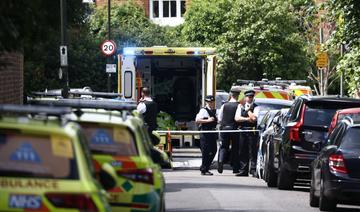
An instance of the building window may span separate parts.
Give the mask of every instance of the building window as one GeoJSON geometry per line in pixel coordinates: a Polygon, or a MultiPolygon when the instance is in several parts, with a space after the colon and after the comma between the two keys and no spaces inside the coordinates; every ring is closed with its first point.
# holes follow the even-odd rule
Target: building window
{"type": "Polygon", "coordinates": [[[176,0],[165,0],[167,1],[163,1],[163,17],[177,17],[176,10],[177,10],[176,5],[176,0]]]}
{"type": "Polygon", "coordinates": [[[175,26],[183,23],[184,21],[183,17],[186,11],[186,4],[187,0],[149,0],[150,2],[150,7],[149,9],[150,19],[152,19],[154,23],[165,26],[167,25],[170,26],[175,26]]]}
{"type": "Polygon", "coordinates": [[[159,1],[153,1],[153,16],[154,18],[158,18],[159,16],[159,1]]]}
{"type": "Polygon", "coordinates": [[[186,1],[185,0],[181,0],[181,17],[183,17],[186,11],[186,1]]]}

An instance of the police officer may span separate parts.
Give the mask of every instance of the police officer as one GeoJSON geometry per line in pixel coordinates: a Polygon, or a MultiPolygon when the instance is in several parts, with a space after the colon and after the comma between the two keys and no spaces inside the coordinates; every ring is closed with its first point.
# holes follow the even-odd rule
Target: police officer
{"type": "MultiPolygon", "coordinates": [[[[158,107],[156,102],[154,102],[150,95],[150,90],[147,86],[142,89],[142,96],[137,107],[137,111],[139,111],[139,113],[143,115],[144,121],[147,126],[148,126],[148,131],[151,138],[152,136],[152,131],[156,129],[157,127],[157,121],[158,107]]],[[[154,142],[154,138],[152,140],[155,146],[156,145],[154,142]]]]}
{"type": "MultiPolygon", "coordinates": [[[[214,175],[209,170],[212,162],[215,156],[217,149],[217,142],[216,144],[217,137],[217,133],[200,133],[200,147],[202,154],[202,164],[200,170],[202,175],[214,175]]],[[[206,106],[200,109],[199,113],[196,116],[196,123],[200,125],[200,130],[204,130],[207,131],[211,130],[215,130],[217,123],[216,111],[215,106],[215,99],[211,94],[205,97],[206,106]]]]}
{"type": "MultiPolygon", "coordinates": [[[[257,133],[253,132],[241,132],[240,135],[240,158],[241,168],[240,173],[236,176],[248,176],[249,170],[250,168],[250,174],[255,175],[257,155],[257,133]],[[249,163],[250,160],[250,165],[249,163]]],[[[245,101],[244,105],[239,105],[235,115],[235,119],[239,124],[239,128],[243,130],[255,130],[257,121],[257,114],[253,112],[257,106],[254,102],[255,91],[251,90],[247,90],[245,93],[245,101]]]]}
{"type": "MultiPolygon", "coordinates": [[[[231,140],[231,162],[233,173],[239,173],[240,166],[239,153],[239,133],[235,132],[225,132],[220,134],[221,145],[220,147],[218,157],[218,172],[221,173],[223,172],[223,165],[226,161],[230,152],[229,150],[230,142],[231,140]]],[[[227,103],[223,104],[219,111],[219,115],[220,129],[223,130],[233,130],[237,129],[237,124],[235,121],[235,115],[238,105],[238,98],[240,90],[236,89],[237,88],[232,88],[230,92],[230,99],[227,103]]]]}

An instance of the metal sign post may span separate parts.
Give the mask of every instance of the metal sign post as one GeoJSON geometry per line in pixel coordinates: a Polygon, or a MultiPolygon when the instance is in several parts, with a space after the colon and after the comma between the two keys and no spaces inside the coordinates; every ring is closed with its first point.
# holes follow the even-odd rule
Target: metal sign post
{"type": "Polygon", "coordinates": [[[67,38],[66,27],[67,23],[66,4],[66,0],[60,0],[60,8],[61,24],[60,29],[61,27],[61,37],[60,56],[60,67],[62,71],[62,77],[63,89],[62,96],[65,98],[69,97],[68,96],[69,86],[68,67],[68,63],[67,56],[68,58],[67,51],[67,38]]]}

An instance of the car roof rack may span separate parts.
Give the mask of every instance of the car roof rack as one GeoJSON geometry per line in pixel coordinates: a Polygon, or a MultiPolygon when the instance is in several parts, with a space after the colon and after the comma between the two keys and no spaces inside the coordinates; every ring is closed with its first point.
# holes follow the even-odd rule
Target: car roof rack
{"type": "Polygon", "coordinates": [[[134,101],[128,101],[110,100],[105,100],[83,99],[57,99],[51,100],[33,99],[28,101],[31,104],[48,105],[59,106],[63,106],[80,109],[86,108],[91,109],[100,109],[111,110],[128,111],[135,110],[137,106],[136,102],[134,101]]]}
{"type": "Polygon", "coordinates": [[[237,79],[236,83],[233,84],[235,85],[250,85],[257,86],[270,85],[286,87],[290,86],[292,84],[302,84],[308,82],[305,80],[280,80],[279,78],[275,80],[262,79],[264,80],[259,81],[253,80],[249,80],[237,79]]]}
{"type": "MultiPolygon", "coordinates": [[[[122,95],[117,93],[115,93],[99,92],[85,91],[69,91],[68,93],[72,95],[77,95],[81,96],[82,95],[86,95],[94,97],[114,98],[116,98],[122,97],[122,95]]],[[[50,91],[46,92],[32,92],[33,95],[38,96],[61,96],[61,91],[50,91]]]]}
{"type": "Polygon", "coordinates": [[[24,105],[6,104],[2,104],[1,106],[0,104],[0,114],[29,114],[34,115],[38,114],[41,115],[62,116],[66,114],[68,114],[72,112],[70,107],[54,107],[44,106],[24,105]]]}

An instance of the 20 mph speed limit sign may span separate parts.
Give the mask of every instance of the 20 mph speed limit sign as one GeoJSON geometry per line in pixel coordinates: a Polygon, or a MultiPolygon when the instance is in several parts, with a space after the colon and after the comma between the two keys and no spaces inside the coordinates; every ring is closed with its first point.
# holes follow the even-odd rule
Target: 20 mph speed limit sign
{"type": "Polygon", "coordinates": [[[116,50],[116,45],[114,41],[110,40],[108,40],[104,41],[101,45],[101,49],[103,54],[107,56],[110,56],[114,54],[116,50]]]}

